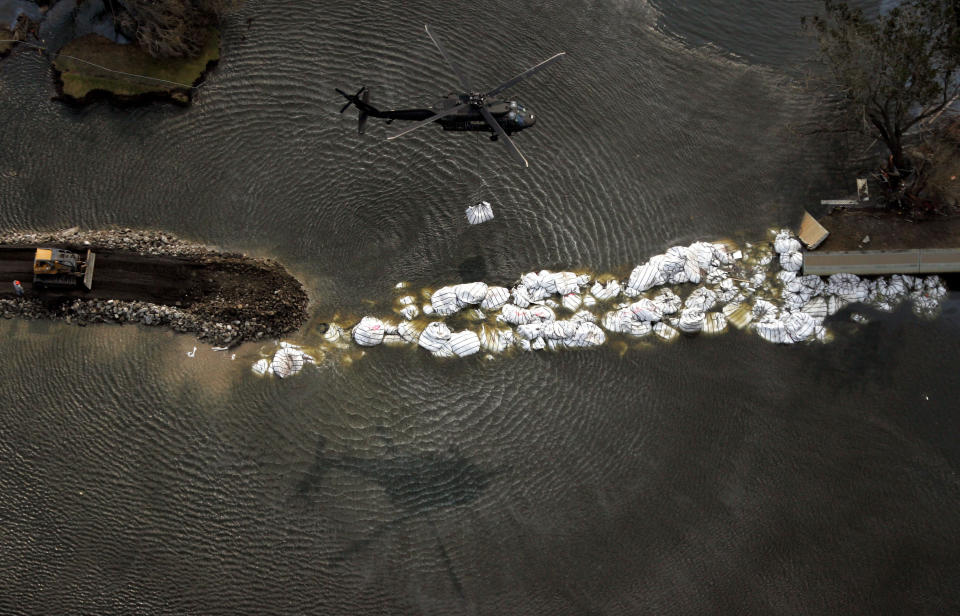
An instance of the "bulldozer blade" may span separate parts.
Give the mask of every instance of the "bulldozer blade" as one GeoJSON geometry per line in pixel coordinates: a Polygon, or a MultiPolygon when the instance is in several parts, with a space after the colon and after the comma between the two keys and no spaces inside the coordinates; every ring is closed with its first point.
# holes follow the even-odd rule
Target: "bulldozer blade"
{"type": "Polygon", "coordinates": [[[85,274],[84,273],[83,284],[84,288],[89,291],[92,290],[92,287],[94,271],[96,255],[90,250],[88,250],[87,255],[85,274]]]}

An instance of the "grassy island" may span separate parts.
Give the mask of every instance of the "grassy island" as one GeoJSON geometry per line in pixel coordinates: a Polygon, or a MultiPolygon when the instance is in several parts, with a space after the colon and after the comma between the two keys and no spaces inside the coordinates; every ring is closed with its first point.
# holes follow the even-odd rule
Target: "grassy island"
{"type": "Polygon", "coordinates": [[[199,54],[193,57],[171,58],[155,58],[137,45],[120,45],[94,33],[75,39],[61,49],[53,64],[59,76],[59,89],[62,98],[68,101],[83,104],[101,96],[122,102],[160,99],[185,104],[190,101],[192,90],[189,86],[198,83],[210,66],[218,61],[220,56],[220,36],[217,30],[211,28],[206,42],[199,54]]]}

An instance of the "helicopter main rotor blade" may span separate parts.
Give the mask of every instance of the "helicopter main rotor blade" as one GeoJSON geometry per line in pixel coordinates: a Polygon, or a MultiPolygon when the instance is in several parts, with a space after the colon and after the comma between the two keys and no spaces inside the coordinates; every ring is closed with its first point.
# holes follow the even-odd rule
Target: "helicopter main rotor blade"
{"type": "Polygon", "coordinates": [[[411,132],[435,121],[441,118],[464,110],[470,107],[470,103],[464,103],[448,109],[416,123],[410,127],[399,132],[386,138],[392,140],[411,132]]]}
{"type": "Polygon", "coordinates": [[[527,70],[492,90],[485,95],[487,98],[493,96],[509,88],[549,65],[561,59],[565,54],[565,52],[561,52],[527,70]]]}
{"type": "Polygon", "coordinates": [[[480,112],[486,121],[498,136],[504,143],[510,152],[523,163],[524,167],[529,167],[529,163],[486,107],[480,107],[480,112]]]}
{"type": "Polygon", "coordinates": [[[465,92],[471,92],[472,90],[468,81],[458,67],[454,64],[437,39],[432,36],[427,25],[425,25],[425,30],[426,32],[458,79],[465,92]]]}

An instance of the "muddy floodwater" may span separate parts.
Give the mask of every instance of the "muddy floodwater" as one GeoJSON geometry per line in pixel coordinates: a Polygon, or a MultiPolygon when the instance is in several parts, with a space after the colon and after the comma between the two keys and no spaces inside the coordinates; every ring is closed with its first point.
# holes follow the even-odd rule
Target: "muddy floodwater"
{"type": "MultiPolygon", "coordinates": [[[[258,378],[249,367],[266,349],[254,342],[220,353],[186,335],[140,327],[0,320],[0,612],[23,614],[878,614],[943,614],[960,612],[960,500],[957,392],[960,299],[953,290],[937,320],[916,319],[908,306],[859,326],[837,321],[831,344],[778,346],[738,331],[644,347],[442,360],[406,347],[322,359],[292,379],[258,378]]],[[[311,299],[310,320],[291,342],[315,346],[327,320],[349,321],[389,305],[401,280],[418,289],[475,280],[508,286],[531,269],[586,270],[626,275],[651,255],[698,240],[754,241],[825,199],[846,197],[853,187],[833,140],[798,129],[818,120],[808,96],[796,83],[812,50],[798,24],[819,2],[576,1],[455,3],[312,2],[247,2],[224,26],[223,58],[188,108],[158,105],[120,109],[103,102],[78,110],[55,102],[49,65],[42,55],[21,49],[0,62],[0,224],[5,229],[147,227],[227,250],[278,259],[302,281],[311,299]],[[388,143],[389,128],[371,118],[364,137],[334,89],[370,88],[372,105],[425,107],[457,86],[424,32],[427,23],[474,82],[490,88],[561,50],[564,60],[507,92],[537,115],[537,126],[515,137],[531,168],[521,170],[500,143],[430,127],[388,143]],[[471,227],[463,211],[483,198],[494,206],[494,220],[471,227]]]]}

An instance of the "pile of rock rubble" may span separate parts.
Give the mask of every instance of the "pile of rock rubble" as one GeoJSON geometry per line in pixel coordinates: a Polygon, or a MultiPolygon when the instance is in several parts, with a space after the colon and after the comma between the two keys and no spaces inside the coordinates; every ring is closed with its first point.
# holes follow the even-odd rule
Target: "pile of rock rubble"
{"type": "Polygon", "coordinates": [[[910,301],[918,316],[935,317],[947,292],[940,277],[900,275],[867,279],[851,274],[835,274],[826,278],[800,274],[804,260],[799,241],[783,229],[770,242],[738,248],[724,243],[696,242],[688,246],[676,246],[636,267],[626,281],[571,272],[538,271],[524,274],[512,289],[476,282],[446,286],[424,295],[423,303],[411,294],[397,299],[395,319],[366,316],[348,331],[333,323],[325,335],[330,344],[348,339],[365,348],[383,344],[416,345],[438,357],[467,356],[484,351],[491,356],[515,347],[526,351],[598,347],[606,342],[608,335],[673,340],[680,335],[719,334],[732,325],[774,343],[787,344],[829,340],[825,319],[851,304],[865,304],[882,311],[891,311],[903,301],[910,301]],[[455,332],[447,319],[465,325],[455,332]]]}

